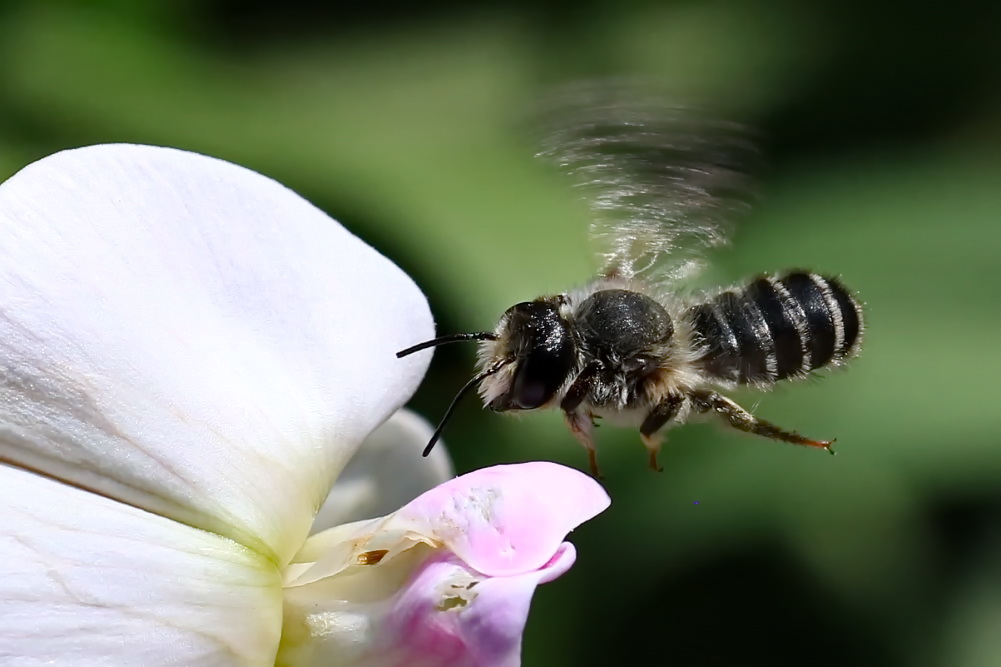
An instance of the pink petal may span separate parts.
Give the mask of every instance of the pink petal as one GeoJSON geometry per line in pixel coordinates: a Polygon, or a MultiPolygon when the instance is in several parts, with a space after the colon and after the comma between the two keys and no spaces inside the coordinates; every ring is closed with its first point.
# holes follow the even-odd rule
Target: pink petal
{"type": "Polygon", "coordinates": [[[610,501],[602,487],[590,477],[573,469],[547,462],[533,462],[482,469],[446,482],[420,496],[398,512],[396,518],[414,526],[420,533],[436,538],[468,566],[488,576],[505,576],[530,572],[542,568],[553,558],[568,532],[607,508],[610,501]]]}
{"type": "Polygon", "coordinates": [[[396,599],[382,626],[383,648],[372,657],[381,664],[416,665],[440,665],[450,667],[490,666],[495,667],[520,665],[521,641],[533,593],[537,585],[557,578],[573,564],[577,553],[570,543],[562,543],[548,564],[539,570],[508,577],[486,578],[469,569],[456,556],[444,554],[426,563],[396,599]]]}
{"type": "Polygon", "coordinates": [[[338,664],[370,667],[499,666],[519,664],[521,639],[535,586],[559,577],[576,560],[574,546],[561,540],[569,531],[609,506],[608,494],[591,478],[572,469],[544,461],[483,469],[446,482],[429,491],[386,518],[339,526],[314,535],[296,558],[296,572],[286,578],[286,627],[304,627],[307,633],[295,640],[283,639],[282,664],[338,664]]]}

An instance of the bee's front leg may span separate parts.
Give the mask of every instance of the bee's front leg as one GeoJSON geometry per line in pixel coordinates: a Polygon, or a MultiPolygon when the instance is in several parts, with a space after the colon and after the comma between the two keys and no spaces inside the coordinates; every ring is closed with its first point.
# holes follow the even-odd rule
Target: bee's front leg
{"type": "Polygon", "coordinates": [[[564,412],[565,420],[569,429],[580,443],[584,446],[588,453],[589,463],[591,474],[598,479],[602,478],[597,462],[596,451],[596,445],[593,438],[593,417],[588,413],[577,411],[572,412],[564,412]]]}
{"type": "Polygon", "coordinates": [[[641,437],[649,453],[649,467],[656,472],[662,472],[663,468],[659,465],[657,457],[662,444],[663,434],[658,432],[669,422],[676,417],[685,401],[685,397],[681,394],[671,393],[661,400],[645,418],[640,428],[641,437]]]}
{"type": "Polygon", "coordinates": [[[590,412],[580,411],[580,406],[590,393],[595,379],[601,371],[601,365],[597,362],[592,362],[579,373],[567,391],[560,404],[568,428],[578,441],[584,446],[588,453],[591,474],[598,479],[602,478],[597,462],[596,451],[596,445],[593,438],[594,418],[590,412]]]}

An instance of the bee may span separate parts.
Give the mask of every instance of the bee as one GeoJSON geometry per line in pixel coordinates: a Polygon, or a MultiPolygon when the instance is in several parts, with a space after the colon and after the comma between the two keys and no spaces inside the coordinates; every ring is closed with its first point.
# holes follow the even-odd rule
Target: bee
{"type": "Polygon", "coordinates": [[[549,119],[539,156],[564,172],[592,210],[591,237],[597,243],[602,267],[596,278],[583,287],[510,306],[492,331],[454,334],[433,339],[398,352],[397,357],[456,341],[479,341],[477,373],[456,395],[423,453],[429,454],[461,398],[476,387],[485,405],[498,413],[559,408],[572,434],[587,449],[592,475],[600,476],[593,430],[598,417],[638,428],[652,469],[659,471],[658,455],[665,430],[699,416],[713,416],[734,429],[785,442],[832,451],[833,440],[813,440],[758,418],[723,393],[740,386],[761,390],[845,363],[860,351],[863,329],[862,303],[837,278],[802,269],[761,276],[737,286],[687,296],[680,286],[703,268],[702,252],[728,244],[734,219],[750,207],[752,184],[748,174],[758,155],[747,129],[694,108],[673,105],[630,84],[604,82],[573,85],[553,97],[542,117],[549,119]]]}

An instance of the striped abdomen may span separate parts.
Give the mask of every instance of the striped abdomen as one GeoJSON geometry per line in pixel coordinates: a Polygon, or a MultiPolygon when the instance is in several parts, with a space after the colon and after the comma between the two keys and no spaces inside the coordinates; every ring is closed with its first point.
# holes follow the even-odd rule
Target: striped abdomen
{"type": "Polygon", "coordinates": [[[806,272],[794,272],[778,278],[759,278],[740,291],[727,291],[689,310],[688,315],[697,338],[705,347],[699,362],[706,373],[722,380],[741,383],[768,383],[791,377],[800,377],[813,370],[838,363],[857,352],[862,325],[862,306],[837,280],[806,272]]]}

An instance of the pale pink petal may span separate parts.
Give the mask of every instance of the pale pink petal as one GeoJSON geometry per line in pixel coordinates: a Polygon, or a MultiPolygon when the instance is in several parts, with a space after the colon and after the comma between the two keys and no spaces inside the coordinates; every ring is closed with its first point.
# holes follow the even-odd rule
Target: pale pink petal
{"type": "Polygon", "coordinates": [[[528,572],[541,568],[551,559],[568,533],[609,506],[610,501],[604,489],[592,478],[576,470],[548,462],[532,462],[481,469],[447,482],[424,494],[399,511],[387,528],[398,525],[438,539],[464,562],[481,573],[491,576],[503,576],[528,572]]]}
{"type": "Polygon", "coordinates": [[[446,482],[423,494],[397,512],[386,517],[337,526],[312,535],[294,559],[295,565],[286,571],[286,585],[303,586],[338,574],[366,557],[367,552],[382,551],[386,561],[421,542],[454,553],[471,567],[488,576],[502,576],[533,571],[547,563],[570,531],[607,508],[610,501],[603,488],[592,478],[574,469],[548,462],[531,462],[480,469],[446,482]]]}
{"type": "MultiPolygon", "coordinates": [[[[307,629],[312,636],[308,639],[291,635],[284,636],[278,661],[283,664],[352,667],[513,667],[520,664],[521,640],[535,587],[561,576],[574,563],[576,552],[570,543],[562,543],[549,562],[540,569],[506,577],[490,578],[468,567],[452,553],[440,551],[421,561],[401,583],[402,587],[386,597],[373,596],[371,586],[360,586],[354,579],[373,577],[382,565],[343,578],[337,577],[315,585],[328,595],[308,605],[302,588],[292,594],[293,605],[303,605],[304,617],[289,617],[286,603],[286,627],[307,629]],[[364,589],[371,593],[354,600],[335,600],[337,590],[357,591],[364,589]]],[[[393,578],[402,571],[392,562],[393,578]]]]}
{"type": "Polygon", "coordinates": [[[388,643],[384,657],[392,656],[396,665],[438,665],[452,667],[482,666],[497,667],[520,665],[521,642],[533,592],[538,585],[552,580],[569,570],[577,554],[570,543],[563,543],[545,566],[537,570],[512,576],[488,578],[470,569],[452,554],[428,562],[397,598],[381,629],[382,640],[388,643]]]}
{"type": "Polygon", "coordinates": [[[286,629],[279,660],[301,664],[325,664],[337,657],[339,665],[386,665],[517,665],[521,636],[534,587],[560,575],[572,564],[576,552],[563,539],[570,530],[609,506],[608,494],[590,477],[555,463],[538,462],[481,469],[442,484],[388,517],[335,527],[311,537],[286,572],[286,629]]]}

